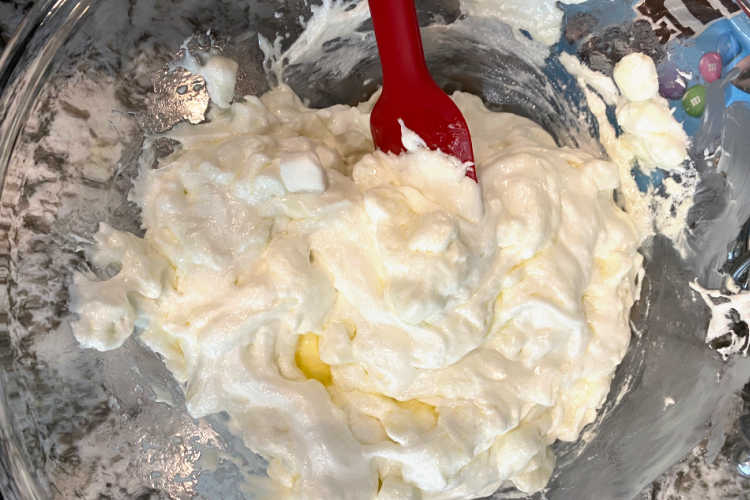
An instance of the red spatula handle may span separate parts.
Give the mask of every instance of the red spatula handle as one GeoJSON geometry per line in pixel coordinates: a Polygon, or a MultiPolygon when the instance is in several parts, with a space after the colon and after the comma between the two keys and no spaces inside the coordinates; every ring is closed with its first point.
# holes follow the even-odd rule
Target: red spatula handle
{"type": "Polygon", "coordinates": [[[413,0],[368,0],[380,57],[383,75],[383,85],[382,92],[370,115],[370,122],[374,145],[382,151],[398,154],[404,151],[400,121],[422,138],[429,149],[442,151],[468,164],[465,175],[477,181],[470,135],[467,123],[456,105],[433,80],[426,66],[416,12],[413,0]]]}
{"type": "Polygon", "coordinates": [[[368,0],[382,66],[384,90],[392,85],[411,85],[430,77],[425,61],[414,1],[410,0],[368,0]]]}

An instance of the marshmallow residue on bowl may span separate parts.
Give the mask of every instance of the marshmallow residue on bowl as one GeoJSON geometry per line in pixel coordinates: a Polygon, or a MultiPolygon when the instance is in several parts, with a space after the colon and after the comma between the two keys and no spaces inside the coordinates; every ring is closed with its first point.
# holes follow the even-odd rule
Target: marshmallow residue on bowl
{"type": "Polygon", "coordinates": [[[276,498],[448,499],[483,497],[509,482],[528,493],[544,488],[555,462],[549,446],[556,440],[574,441],[606,398],[614,371],[626,352],[630,336],[628,313],[636,295],[640,236],[630,217],[613,202],[613,191],[621,185],[618,166],[575,149],[559,147],[542,128],[521,116],[487,111],[479,98],[462,92],[453,96],[471,128],[480,184],[465,177],[465,165],[439,152],[424,150],[412,136],[407,153],[397,156],[373,150],[369,129],[370,103],[313,110],[304,106],[288,87],[280,86],[264,95],[212,110],[209,122],[197,126],[181,125],[166,134],[182,146],[153,169],[144,166],[130,195],[142,210],[143,239],[101,224],[91,258],[98,267],[119,266],[119,272],[106,282],[75,275],[73,332],[82,345],[104,350],[118,348],[137,328],[140,340],[160,355],[177,380],[185,384],[188,409],[194,417],[225,411],[249,448],[267,458],[276,498]]]}
{"type": "Polygon", "coordinates": [[[654,62],[645,54],[633,53],[622,58],[615,66],[613,74],[614,79],[586,67],[574,56],[562,52],[558,58],[568,72],[576,78],[585,95],[587,103],[599,126],[599,138],[610,158],[619,167],[621,180],[620,195],[624,206],[644,236],[657,232],[669,237],[684,256],[686,250],[687,213],[693,204],[693,198],[698,179],[694,171],[687,169],[689,139],[682,126],[675,118],[667,100],[658,94],[658,78],[654,62]],[[679,183],[667,175],[658,186],[651,185],[645,190],[638,186],[632,173],[637,167],[644,175],[651,175],[658,169],[679,174],[683,179],[679,183]],[[607,115],[607,105],[612,108],[621,131],[617,132],[607,115]]]}

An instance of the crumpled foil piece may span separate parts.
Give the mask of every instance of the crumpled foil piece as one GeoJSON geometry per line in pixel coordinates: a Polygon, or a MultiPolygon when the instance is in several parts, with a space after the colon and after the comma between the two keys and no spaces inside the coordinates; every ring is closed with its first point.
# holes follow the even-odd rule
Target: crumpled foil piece
{"type": "Polygon", "coordinates": [[[209,98],[206,88],[206,82],[202,76],[193,74],[181,67],[159,73],[154,82],[154,93],[149,102],[148,113],[143,115],[141,124],[146,131],[152,133],[160,133],[170,129],[176,124],[184,120],[192,124],[197,124],[203,121],[208,108],[209,98]]]}
{"type": "Polygon", "coordinates": [[[139,123],[147,134],[159,134],[171,129],[175,124],[185,121],[195,125],[205,120],[210,100],[204,78],[189,71],[184,67],[185,57],[195,57],[201,65],[209,56],[222,55],[237,61],[239,65],[235,90],[235,99],[248,95],[260,95],[270,87],[261,83],[265,81],[265,75],[260,62],[263,58],[257,43],[257,35],[238,37],[230,40],[219,37],[211,30],[192,35],[175,54],[174,58],[165,65],[153,78],[153,94],[148,97],[147,110],[137,117],[139,123]]]}

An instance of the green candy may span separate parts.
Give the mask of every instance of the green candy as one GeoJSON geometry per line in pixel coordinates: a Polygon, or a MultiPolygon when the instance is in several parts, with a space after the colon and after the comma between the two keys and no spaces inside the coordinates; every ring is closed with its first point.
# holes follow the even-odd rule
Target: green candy
{"type": "Polygon", "coordinates": [[[695,85],[687,90],[682,99],[682,106],[688,114],[695,117],[699,117],[704,112],[706,97],[706,88],[702,85],[695,85]]]}

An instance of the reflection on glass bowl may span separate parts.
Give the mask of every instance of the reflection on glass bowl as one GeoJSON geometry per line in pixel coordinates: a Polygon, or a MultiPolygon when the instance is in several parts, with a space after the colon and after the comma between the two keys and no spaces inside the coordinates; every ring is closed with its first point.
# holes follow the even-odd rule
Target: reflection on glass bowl
{"type": "MultiPolygon", "coordinates": [[[[264,474],[266,463],[234,438],[223,415],[194,421],[185,411],[183,393],[159,359],[133,339],[121,349],[105,353],[79,349],[66,322],[71,271],[89,268],[83,251],[100,221],[140,234],[139,215],[126,196],[138,162],[153,162],[172,151],[170,142],[148,137],[188,113],[197,121],[203,111],[200,88],[182,102],[176,89],[196,82],[165,75],[164,68],[190,34],[214,30],[226,55],[237,58],[242,68],[237,94],[258,94],[270,88],[257,38],[274,39],[276,33],[289,33],[287,45],[300,33],[299,16],[310,17],[310,7],[303,2],[235,1],[190,1],[51,0],[38,2],[9,44],[1,62],[0,167],[5,174],[0,201],[0,279],[2,283],[0,332],[0,487],[8,498],[189,498],[253,498],[252,477],[264,474]]],[[[707,311],[693,302],[686,283],[705,269],[690,268],[663,238],[655,238],[644,250],[648,262],[642,297],[632,312],[634,338],[593,431],[577,443],[555,445],[558,463],[547,498],[629,498],[702,438],[703,426],[722,397],[747,378],[747,365],[725,367],[701,344],[707,311]],[[678,401],[674,414],[663,411],[666,396],[678,401]]],[[[540,122],[560,143],[599,151],[594,122],[576,85],[557,62],[495,20],[463,20],[454,1],[440,0],[418,4],[427,59],[437,82],[447,90],[463,90],[480,95],[491,109],[512,111],[540,122]]],[[[378,87],[379,71],[374,41],[365,24],[357,48],[340,41],[327,45],[327,58],[358,56],[345,74],[315,62],[292,65],[284,72],[285,81],[313,106],[358,102],[370,96],[378,87]]],[[[497,498],[519,496],[510,489],[496,493],[497,498]]]]}

